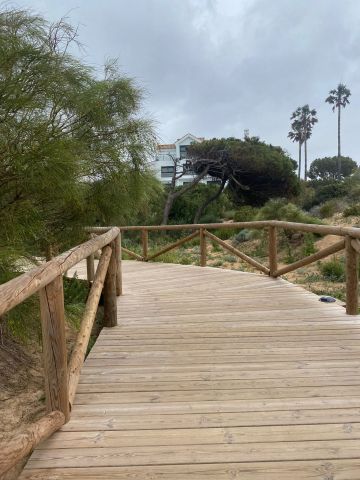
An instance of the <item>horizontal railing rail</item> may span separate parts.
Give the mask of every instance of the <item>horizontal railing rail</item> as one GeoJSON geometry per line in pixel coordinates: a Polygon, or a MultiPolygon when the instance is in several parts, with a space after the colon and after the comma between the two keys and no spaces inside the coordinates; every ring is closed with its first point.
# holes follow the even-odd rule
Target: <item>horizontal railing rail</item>
{"type": "MultiPolygon", "coordinates": [[[[207,266],[207,239],[233,254],[263,273],[275,278],[310,264],[345,249],[346,257],[346,312],[351,315],[357,315],[359,310],[358,297],[359,292],[358,282],[358,264],[360,249],[360,228],[328,225],[307,224],[274,220],[259,221],[201,224],[165,225],[139,226],[119,226],[121,232],[141,232],[142,255],[125,248],[122,250],[131,257],[141,261],[150,261],[173,249],[177,248],[198,236],[200,237],[200,266],[207,266]],[[336,235],[344,238],[332,245],[291,264],[278,268],[277,239],[277,233],[279,229],[289,230],[324,235],[336,235]],[[256,260],[242,252],[237,248],[214,235],[210,230],[229,229],[262,229],[268,231],[268,266],[263,265],[256,260]],[[195,230],[192,234],[166,246],[156,252],[149,254],[148,236],[149,232],[160,231],[191,231],[195,230]]],[[[92,234],[99,234],[107,231],[112,227],[88,227],[87,231],[92,234]]]]}
{"type": "Polygon", "coordinates": [[[103,326],[112,327],[117,324],[116,296],[120,295],[122,290],[121,269],[121,249],[120,228],[112,227],[105,232],[43,264],[19,276],[0,286],[0,316],[5,314],[38,291],[40,298],[40,313],[42,332],[43,360],[45,383],[45,393],[47,414],[39,420],[29,425],[21,432],[0,444],[0,477],[32,451],[40,443],[69,420],[72,405],[82,366],[86,353],[101,294],[103,294],[104,306],[103,326]],[[65,332],[65,314],[63,284],[63,275],[71,268],[86,258],[87,262],[88,279],[91,285],[78,335],[68,365],[65,332]],[[94,265],[94,254],[102,248],[102,252],[96,271],[94,265]]]}

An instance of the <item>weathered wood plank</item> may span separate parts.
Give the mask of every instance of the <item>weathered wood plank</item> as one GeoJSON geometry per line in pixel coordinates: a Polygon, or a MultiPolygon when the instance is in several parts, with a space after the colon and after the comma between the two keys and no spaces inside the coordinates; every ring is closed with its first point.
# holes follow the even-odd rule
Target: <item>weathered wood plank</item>
{"type": "MultiPolygon", "coordinates": [[[[237,477],[243,480],[358,480],[360,463],[360,324],[339,305],[324,305],[312,294],[281,279],[275,280],[264,276],[199,267],[129,262],[123,262],[124,295],[118,299],[118,315],[122,326],[103,329],[83,368],[70,422],[35,451],[21,478],[29,480],[59,479],[178,480],[232,480],[237,477]]],[[[86,275],[85,261],[82,270],[86,275]]]]}

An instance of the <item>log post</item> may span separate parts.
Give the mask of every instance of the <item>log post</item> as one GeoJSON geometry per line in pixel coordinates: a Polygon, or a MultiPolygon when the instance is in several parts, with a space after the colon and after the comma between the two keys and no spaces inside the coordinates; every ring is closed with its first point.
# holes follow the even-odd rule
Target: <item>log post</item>
{"type": "Polygon", "coordinates": [[[346,236],[346,313],[350,315],[357,315],[359,306],[358,303],[358,297],[359,291],[358,284],[359,280],[358,265],[359,254],[354,248],[352,244],[352,239],[350,236],[346,236]]]}
{"type": "Polygon", "coordinates": [[[143,229],[141,232],[142,249],[143,255],[142,253],[143,258],[143,261],[147,261],[148,259],[148,231],[147,229],[143,229]]]}
{"type": "Polygon", "coordinates": [[[118,296],[122,295],[122,254],[121,235],[121,231],[117,237],[116,236],[115,242],[115,246],[116,264],[117,268],[116,273],[116,295],[118,296]]]}
{"type": "Polygon", "coordinates": [[[200,228],[200,263],[201,267],[205,267],[207,262],[207,245],[206,241],[205,230],[204,228],[200,228]]]}
{"type": "Polygon", "coordinates": [[[268,247],[269,261],[270,276],[276,278],[277,264],[277,230],[275,226],[270,226],[268,231],[269,235],[268,247]]]}
{"type": "Polygon", "coordinates": [[[113,327],[117,325],[117,310],[116,287],[116,276],[117,270],[116,253],[116,249],[115,240],[109,244],[112,249],[112,253],[105,280],[103,292],[104,306],[104,316],[103,323],[104,327],[113,327]]]}
{"type": "Polygon", "coordinates": [[[65,330],[63,279],[61,274],[39,291],[42,331],[43,357],[45,380],[46,408],[48,413],[55,411],[61,411],[65,417],[65,423],[69,420],[70,413],[69,408],[66,341],[65,330]]]}
{"type": "Polygon", "coordinates": [[[92,254],[86,258],[87,268],[87,279],[89,283],[93,281],[94,279],[95,272],[94,263],[94,254],[92,254]]]}

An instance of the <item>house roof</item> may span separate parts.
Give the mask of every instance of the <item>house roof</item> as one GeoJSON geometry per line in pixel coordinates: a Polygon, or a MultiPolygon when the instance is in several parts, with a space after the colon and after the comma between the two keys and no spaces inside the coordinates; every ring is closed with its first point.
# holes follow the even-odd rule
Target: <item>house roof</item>
{"type": "Polygon", "coordinates": [[[176,149],[175,144],[158,144],[158,148],[159,150],[172,149],[176,149]]]}

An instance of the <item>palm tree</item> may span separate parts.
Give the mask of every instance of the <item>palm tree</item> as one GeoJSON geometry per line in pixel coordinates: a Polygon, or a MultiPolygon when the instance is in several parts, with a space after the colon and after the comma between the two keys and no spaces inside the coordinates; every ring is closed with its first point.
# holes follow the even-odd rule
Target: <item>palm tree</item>
{"type": "Polygon", "coordinates": [[[341,107],[345,108],[346,105],[350,103],[349,98],[351,94],[350,90],[343,83],[339,83],[336,89],[330,90],[328,98],[324,101],[332,105],[333,113],[338,108],[338,168],[339,174],[341,171],[341,140],[340,135],[341,125],[341,107]]]}
{"type": "Polygon", "coordinates": [[[298,166],[298,177],[300,180],[301,174],[301,164],[302,160],[301,158],[303,139],[300,122],[296,119],[291,125],[291,130],[288,134],[288,138],[289,138],[294,142],[298,142],[299,146],[299,150],[298,159],[299,157],[298,166]]]}
{"type": "Polygon", "coordinates": [[[299,108],[293,113],[291,117],[292,123],[292,127],[299,129],[300,134],[303,144],[304,142],[305,176],[305,180],[307,180],[307,141],[310,137],[312,133],[312,129],[314,124],[318,122],[316,115],[317,113],[315,109],[310,109],[309,105],[307,104],[299,108]]]}

